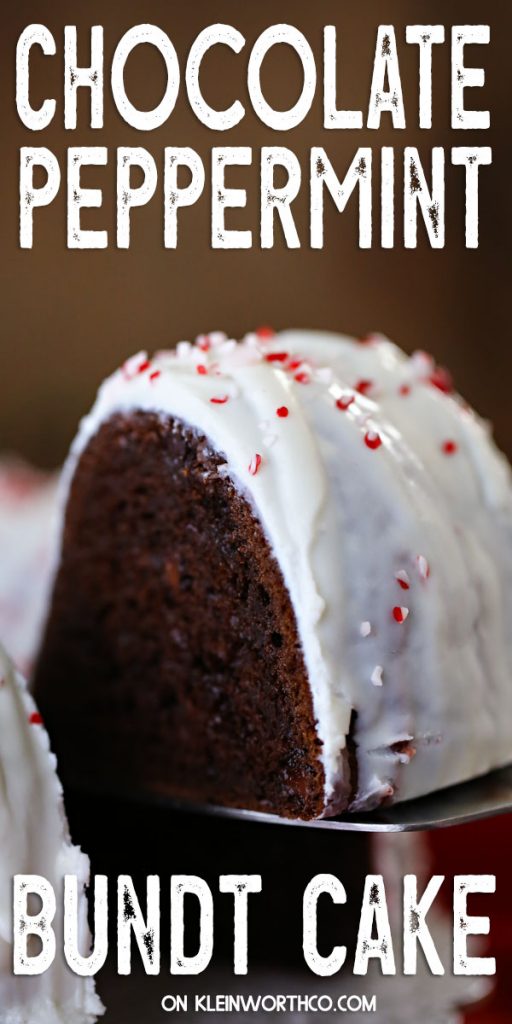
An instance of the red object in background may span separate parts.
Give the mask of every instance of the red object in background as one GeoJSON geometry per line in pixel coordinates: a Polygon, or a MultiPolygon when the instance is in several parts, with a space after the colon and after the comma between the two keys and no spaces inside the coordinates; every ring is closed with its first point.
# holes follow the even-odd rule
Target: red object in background
{"type": "MultiPolygon", "coordinates": [[[[432,862],[432,871],[451,877],[458,873],[496,874],[496,894],[492,896],[472,897],[474,902],[467,905],[476,913],[490,916],[490,932],[488,944],[488,954],[496,957],[497,964],[494,990],[491,996],[480,1005],[467,1011],[464,1016],[465,1024],[510,1024],[512,1017],[512,891],[509,878],[510,856],[512,841],[512,816],[508,815],[473,824],[430,833],[428,838],[432,862]]],[[[450,887],[444,886],[445,897],[449,895],[450,887]]]]}

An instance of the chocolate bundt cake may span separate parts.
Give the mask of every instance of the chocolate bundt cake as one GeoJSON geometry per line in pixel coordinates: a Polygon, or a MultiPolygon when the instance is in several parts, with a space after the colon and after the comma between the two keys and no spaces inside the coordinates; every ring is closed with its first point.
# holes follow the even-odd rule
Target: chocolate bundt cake
{"type": "Polygon", "coordinates": [[[358,342],[329,334],[291,331],[275,335],[265,329],[236,343],[217,332],[150,358],[139,353],[106,381],[73,446],[63,479],[65,512],[52,601],[36,674],[36,691],[66,782],[250,808],[286,816],[309,818],[416,796],[472,777],[512,760],[511,712],[512,487],[510,470],[482,422],[453,391],[448,374],[422,352],[409,358],[380,335],[358,342]]]}

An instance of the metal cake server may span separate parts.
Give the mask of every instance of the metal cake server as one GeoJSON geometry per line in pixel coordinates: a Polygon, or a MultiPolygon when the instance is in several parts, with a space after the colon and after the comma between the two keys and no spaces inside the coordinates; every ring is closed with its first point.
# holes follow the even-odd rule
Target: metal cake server
{"type": "Polygon", "coordinates": [[[512,764],[468,782],[419,798],[369,812],[344,814],[339,817],[309,821],[282,818],[272,814],[206,805],[200,808],[190,806],[190,810],[201,811],[208,814],[234,819],[321,829],[372,832],[396,832],[428,830],[463,824],[512,811],[512,764]]]}

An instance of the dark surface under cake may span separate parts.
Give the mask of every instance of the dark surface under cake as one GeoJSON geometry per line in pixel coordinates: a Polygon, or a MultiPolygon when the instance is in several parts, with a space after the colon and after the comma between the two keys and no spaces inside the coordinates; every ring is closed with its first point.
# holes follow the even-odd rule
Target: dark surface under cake
{"type": "Polygon", "coordinates": [[[225,461],[205,440],[178,422],[149,412],[117,413],[101,426],[81,457],[72,483],[65,521],[61,562],[36,677],[36,696],[46,722],[64,781],[76,786],[165,795],[267,811],[294,817],[316,817],[324,809],[324,778],[310,692],[293,610],[278,566],[248,502],[218,468],[225,461]]]}

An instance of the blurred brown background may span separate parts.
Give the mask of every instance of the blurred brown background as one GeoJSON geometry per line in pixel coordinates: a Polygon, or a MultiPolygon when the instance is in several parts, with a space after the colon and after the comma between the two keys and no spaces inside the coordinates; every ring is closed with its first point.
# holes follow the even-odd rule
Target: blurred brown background
{"type": "MultiPolygon", "coordinates": [[[[509,375],[512,364],[508,335],[509,240],[512,204],[506,192],[510,174],[510,36],[512,8],[501,0],[415,0],[367,0],[363,3],[326,0],[313,4],[304,0],[216,1],[127,0],[121,5],[90,0],[25,2],[3,5],[0,44],[0,276],[2,300],[0,355],[0,450],[17,450],[46,466],[62,460],[79,417],[91,403],[98,381],[133,350],[158,348],[216,327],[237,336],[260,323],[330,328],[358,334],[380,328],[408,350],[423,346],[452,368],[458,387],[495,425],[498,441],[512,456],[509,375]],[[464,249],[464,171],[447,163],[447,226],[445,250],[431,251],[422,228],[417,251],[402,248],[401,201],[396,202],[397,249],[383,252],[379,247],[379,216],[374,224],[375,248],[365,252],[357,247],[357,197],[341,216],[328,201],[323,251],[308,249],[307,149],[323,144],[341,178],[359,145],[396,145],[399,189],[402,146],[418,145],[428,171],[431,147],[474,144],[493,146],[493,166],[481,170],[480,249],[464,249]],[[324,131],[321,88],[303,126],[279,136],[251,116],[246,91],[246,55],[261,30],[278,21],[288,21],[305,32],[317,56],[320,82],[322,25],[337,24],[340,58],[340,106],[367,110],[377,25],[388,21],[396,26],[408,125],[406,131],[391,131],[385,114],[380,132],[324,131]],[[195,207],[181,212],[179,249],[164,251],[161,189],[148,206],[132,213],[132,249],[120,252],[114,247],[115,146],[143,145],[155,155],[160,171],[164,145],[189,145],[197,149],[207,166],[211,145],[253,145],[254,167],[229,171],[228,183],[249,189],[248,209],[230,214],[229,225],[251,227],[257,240],[253,251],[229,252],[210,249],[208,189],[195,207]],[[67,251],[65,239],[65,175],[58,199],[46,210],[36,211],[34,249],[18,249],[18,152],[21,145],[46,145],[58,154],[62,169],[68,145],[109,145],[109,167],[86,170],[83,184],[104,188],[104,209],[84,213],[83,226],[109,228],[111,246],[107,251],[67,251]],[[138,134],[118,117],[109,91],[110,58],[124,30],[143,21],[157,23],[171,36],[181,61],[182,83],[178,104],[168,123],[154,133],[138,134]],[[417,47],[405,45],[406,23],[435,23],[450,24],[482,21],[491,24],[491,46],[467,48],[466,63],[486,67],[486,88],[467,93],[467,105],[491,110],[491,131],[478,133],[450,131],[450,45],[435,46],[433,131],[417,129],[417,47]],[[275,250],[261,252],[258,245],[258,147],[275,144],[290,146],[301,158],[305,184],[293,208],[304,248],[287,251],[279,234],[275,250]],[[233,24],[247,37],[246,51],[237,57],[222,46],[211,52],[202,75],[203,90],[213,105],[227,106],[238,96],[249,111],[241,125],[227,133],[213,133],[194,120],[182,86],[186,56],[196,33],[215,20],[233,24]],[[65,23],[78,25],[80,62],[89,64],[89,28],[94,24],[105,25],[105,127],[101,132],[89,129],[89,95],[82,89],[77,131],[64,131],[62,101],[62,37],[65,23]],[[14,105],[15,44],[22,28],[31,22],[46,23],[56,38],[59,53],[53,59],[34,53],[32,95],[35,106],[47,95],[58,99],[54,124],[42,133],[31,133],[19,122],[14,105]]],[[[151,107],[160,100],[164,82],[162,61],[152,48],[140,47],[127,64],[128,92],[138,106],[151,107]]],[[[265,61],[263,80],[267,96],[283,107],[294,103],[300,87],[298,64],[282,46],[265,61]]],[[[376,203],[380,184],[378,172],[375,183],[376,203]]]]}

